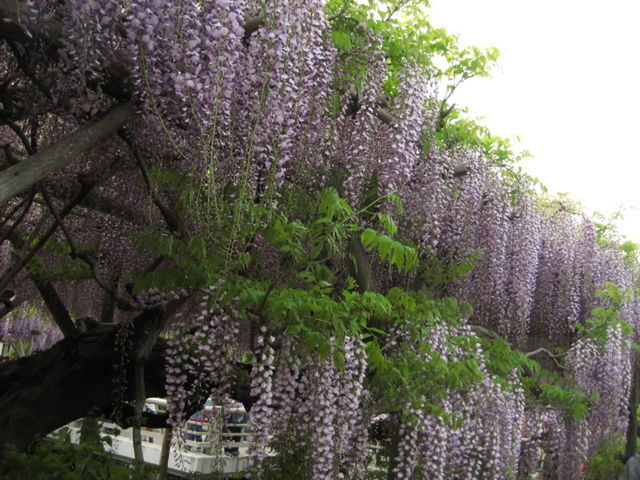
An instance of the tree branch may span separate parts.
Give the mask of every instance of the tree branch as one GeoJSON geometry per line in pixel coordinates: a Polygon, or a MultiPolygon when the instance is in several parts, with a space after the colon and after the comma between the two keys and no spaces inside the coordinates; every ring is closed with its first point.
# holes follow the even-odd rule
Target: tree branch
{"type": "MultiPolygon", "coordinates": [[[[0,278],[0,292],[4,290],[13,279],[28,263],[45,244],[57,228],[58,224],[54,222],[29,251],[18,259],[0,278]]],[[[84,181],[81,185],[81,188],[72,201],[64,207],[59,214],[62,219],[71,212],[74,207],[89,193],[96,183],[84,181]]]]}
{"type": "Polygon", "coordinates": [[[19,51],[17,45],[11,39],[7,39],[7,43],[9,47],[13,53],[20,68],[23,72],[31,81],[43,94],[46,98],[51,99],[51,94],[48,88],[35,74],[28,65],[26,60],[23,55],[19,51]]]}
{"type": "Polygon", "coordinates": [[[118,105],[96,119],[89,122],[61,140],[41,150],[20,163],[0,172],[0,204],[4,202],[42,180],[52,173],[62,168],[70,163],[80,155],[90,150],[103,140],[112,134],[134,115],[134,109],[131,103],[118,105]]]}
{"type": "Polygon", "coordinates": [[[42,189],[44,200],[55,219],[56,223],[62,231],[71,249],[71,257],[83,260],[90,268],[94,279],[103,290],[111,295],[121,309],[128,310],[142,310],[143,306],[131,299],[129,299],[120,294],[114,287],[107,282],[100,271],[96,261],[88,253],[79,251],[69,231],[51,201],[46,191],[42,189]]]}
{"type": "MultiPolygon", "coordinates": [[[[132,411],[126,402],[131,402],[135,397],[133,355],[128,355],[129,360],[121,367],[122,356],[121,347],[117,345],[119,330],[126,327],[110,325],[99,325],[85,333],[65,338],[49,349],[24,358],[0,364],[0,454],[7,443],[14,443],[19,449],[26,450],[35,438],[46,434],[78,418],[89,415],[103,415],[126,427],[130,426],[131,419],[117,413],[132,411]],[[114,375],[121,368],[124,385],[123,397],[113,390],[114,375]],[[33,412],[47,412],[43,415],[38,415],[33,412]]],[[[152,397],[165,397],[167,341],[160,337],[145,363],[144,376],[146,395],[152,397]]],[[[232,397],[243,403],[249,409],[255,400],[250,394],[250,376],[244,366],[235,366],[230,377],[232,397]]],[[[144,331],[140,324],[153,323],[160,310],[143,311],[133,322],[133,349],[138,344],[144,331]]],[[[187,416],[202,408],[202,404],[190,397],[186,402],[187,416]]],[[[148,420],[155,422],[151,426],[162,426],[163,417],[158,416],[148,420]]],[[[208,390],[197,397],[207,398],[208,390]]]]}
{"type": "MultiPolygon", "coordinates": [[[[20,214],[17,219],[14,220],[12,224],[8,229],[4,230],[0,230],[0,243],[4,241],[5,239],[10,237],[13,232],[22,221],[30,209],[33,203],[35,195],[33,190],[25,199],[18,204],[18,206],[23,206],[22,212],[20,214]]],[[[12,212],[10,216],[1,223],[0,228],[3,228],[7,221],[16,212],[12,212]]]]}
{"type": "MultiPolygon", "coordinates": [[[[34,274],[30,276],[53,318],[53,319],[65,336],[68,336],[77,334],[77,330],[66,307],[50,281],[35,277],[34,274]]],[[[25,244],[24,240],[17,233],[13,233],[9,239],[16,249],[21,250],[24,248],[25,244]]],[[[0,319],[3,316],[0,312],[0,319]]]]}
{"type": "Polygon", "coordinates": [[[353,277],[355,278],[358,284],[358,290],[361,294],[366,291],[378,292],[378,286],[373,269],[368,256],[363,245],[358,237],[354,235],[349,241],[348,250],[352,257],[352,261],[349,266],[353,277]]]}
{"type": "Polygon", "coordinates": [[[562,358],[565,354],[554,354],[547,349],[542,347],[530,352],[526,352],[525,355],[528,358],[541,354],[545,354],[546,355],[553,360],[556,365],[561,369],[566,369],[558,360],[558,358],[562,358]]]}
{"type": "Polygon", "coordinates": [[[162,201],[157,194],[152,184],[147,166],[140,152],[136,149],[130,137],[129,132],[125,129],[120,129],[119,135],[127,144],[132,152],[135,160],[140,170],[150,196],[152,200],[162,215],[169,230],[174,233],[180,235],[184,234],[184,229],[179,219],[162,201]]]}

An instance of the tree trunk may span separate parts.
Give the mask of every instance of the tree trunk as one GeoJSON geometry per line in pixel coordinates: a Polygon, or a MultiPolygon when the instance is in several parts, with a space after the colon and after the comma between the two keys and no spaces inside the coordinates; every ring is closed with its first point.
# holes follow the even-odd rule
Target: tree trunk
{"type": "Polygon", "coordinates": [[[146,397],[145,393],[144,376],[144,361],[136,358],[134,368],[135,393],[134,406],[133,429],[132,435],[134,452],[134,456],[136,463],[136,469],[141,476],[144,471],[144,459],[142,445],[142,435],[141,431],[142,425],[142,416],[146,397]]]}
{"type": "Polygon", "coordinates": [[[638,405],[640,401],[640,385],[638,385],[640,378],[638,374],[638,363],[637,356],[634,352],[632,382],[629,403],[629,419],[626,437],[626,441],[625,460],[634,456],[637,451],[638,426],[637,413],[638,405]]]}
{"type": "MultiPolygon", "coordinates": [[[[78,418],[93,414],[99,414],[111,417],[119,400],[114,392],[114,379],[117,374],[116,367],[121,357],[115,346],[117,328],[98,327],[84,334],[65,338],[50,349],[33,355],[4,363],[0,365],[0,452],[7,443],[14,443],[19,449],[26,450],[38,436],[44,435],[78,418]]],[[[149,359],[146,378],[147,391],[154,396],[164,396],[164,358],[165,342],[159,342],[149,359]]],[[[127,366],[124,375],[124,400],[132,400],[134,395],[132,366],[127,366]]]]}
{"type": "Polygon", "coordinates": [[[172,428],[166,428],[164,432],[159,465],[159,471],[157,476],[157,480],[167,480],[168,469],[168,465],[170,454],[170,448],[173,435],[172,434],[172,428]]]}
{"type": "MultiPolygon", "coordinates": [[[[116,345],[118,331],[123,327],[111,325],[99,325],[85,333],[67,337],[49,349],[29,356],[0,364],[0,455],[7,444],[13,444],[21,450],[27,450],[37,439],[79,418],[87,416],[102,416],[118,423],[123,428],[131,427],[131,419],[134,415],[135,381],[132,353],[123,368],[117,367],[121,362],[122,356],[116,345]],[[116,378],[120,379],[122,389],[114,388],[116,378]]],[[[159,338],[147,357],[144,370],[144,380],[146,397],[165,397],[165,353],[168,345],[163,338],[159,338]]],[[[250,396],[250,377],[245,366],[237,366],[231,380],[231,395],[250,408],[255,399],[250,396]]],[[[133,349],[143,342],[146,325],[155,321],[162,312],[156,311],[145,311],[133,322],[133,349]]],[[[167,428],[167,414],[150,414],[145,412],[143,419],[145,425],[154,428],[167,428]]],[[[203,407],[195,402],[186,406],[186,414],[191,414],[203,407]]]]}
{"type": "Polygon", "coordinates": [[[389,453],[389,463],[387,473],[387,480],[396,480],[398,477],[395,471],[398,465],[400,434],[401,424],[402,422],[401,413],[397,412],[392,412],[390,415],[389,421],[391,436],[390,434],[389,453]]]}

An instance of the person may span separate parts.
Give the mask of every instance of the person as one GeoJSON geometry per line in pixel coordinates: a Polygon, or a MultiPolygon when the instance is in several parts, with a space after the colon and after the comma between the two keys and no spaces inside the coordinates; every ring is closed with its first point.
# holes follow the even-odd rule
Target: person
{"type": "Polygon", "coordinates": [[[623,471],[619,476],[619,480],[640,480],[640,453],[636,453],[635,455],[629,458],[625,464],[623,471]]]}

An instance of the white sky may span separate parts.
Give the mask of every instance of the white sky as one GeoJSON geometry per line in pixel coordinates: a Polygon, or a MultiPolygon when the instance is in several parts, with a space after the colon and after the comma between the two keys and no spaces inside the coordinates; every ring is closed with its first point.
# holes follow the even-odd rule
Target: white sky
{"type": "Polygon", "coordinates": [[[632,0],[610,0],[606,2],[589,0],[431,0],[430,16],[434,25],[445,27],[449,33],[459,35],[461,45],[494,46],[500,50],[499,66],[490,79],[472,79],[462,84],[451,100],[459,106],[467,106],[472,117],[484,117],[483,123],[497,136],[521,138],[519,148],[530,151],[534,157],[521,163],[525,171],[537,177],[553,192],[565,192],[581,203],[587,213],[598,211],[608,215],[625,205],[624,220],[618,222],[620,232],[635,242],[640,242],[640,150],[637,142],[640,136],[640,2],[632,0]]]}

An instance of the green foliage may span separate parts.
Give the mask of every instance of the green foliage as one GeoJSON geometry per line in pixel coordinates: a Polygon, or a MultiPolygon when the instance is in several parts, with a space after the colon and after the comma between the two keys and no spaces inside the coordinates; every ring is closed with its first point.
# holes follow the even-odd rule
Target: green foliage
{"type": "Polygon", "coordinates": [[[517,372],[522,382],[528,402],[551,406],[565,413],[568,418],[582,419],[588,411],[589,405],[598,400],[597,395],[587,395],[577,386],[561,376],[543,369],[538,362],[528,357],[522,351],[515,349],[507,342],[499,338],[488,339],[481,337],[485,361],[487,369],[498,381],[508,378],[513,371],[517,372]]]}
{"type": "Polygon", "coordinates": [[[442,257],[433,257],[429,256],[421,259],[417,270],[420,277],[424,282],[432,291],[437,292],[444,290],[445,287],[455,280],[472,272],[477,262],[482,258],[483,254],[482,250],[477,250],[474,254],[457,261],[447,258],[443,255],[442,257]]]}
{"type": "MultiPolygon", "coordinates": [[[[416,249],[397,240],[398,227],[390,215],[380,213],[376,207],[382,201],[396,201],[392,198],[375,199],[359,210],[355,210],[331,187],[309,201],[296,218],[290,218],[291,212],[280,212],[258,227],[248,226],[242,236],[254,231],[272,248],[271,269],[266,273],[253,265],[260,265],[263,249],[243,251],[244,260],[231,270],[224,259],[227,245],[215,241],[207,242],[198,237],[189,241],[177,236],[150,232],[140,242],[141,246],[171,261],[172,267],[145,274],[135,280],[134,290],[156,287],[163,289],[199,288],[216,283],[219,287],[223,305],[230,299],[238,299],[237,307],[271,331],[284,332],[299,339],[306,355],[315,356],[319,361],[330,357],[339,370],[344,367],[343,345],[345,335],[365,340],[368,365],[368,388],[379,403],[378,407],[396,410],[408,402],[439,415],[444,414],[437,404],[452,390],[467,390],[485,378],[476,356],[478,337],[450,335],[443,348],[469,353],[455,362],[446,360],[449,356],[430,350],[427,341],[435,327],[445,324],[456,325],[471,314],[471,308],[452,299],[434,296],[434,284],[438,282],[442,285],[470,271],[477,257],[455,264],[419,264],[416,249]],[[417,290],[394,287],[385,292],[364,291],[347,272],[353,240],[358,239],[369,253],[401,275],[419,271],[430,287],[417,290]],[[390,351],[384,348],[393,325],[401,325],[403,331],[411,332],[411,339],[390,351]]],[[[538,364],[501,339],[482,340],[487,370],[493,379],[506,384],[516,371],[526,382],[530,395],[547,404],[555,405],[575,416],[583,415],[590,400],[571,386],[565,388],[560,380],[542,372],[538,364]]]]}
{"type": "Polygon", "coordinates": [[[603,347],[607,341],[612,327],[620,326],[624,334],[628,336],[633,335],[633,325],[627,322],[620,320],[620,311],[624,304],[631,300],[633,292],[628,289],[624,289],[610,282],[605,282],[602,286],[602,288],[595,293],[606,302],[606,306],[602,307],[597,307],[592,310],[590,318],[586,320],[586,325],[578,324],[576,325],[579,332],[583,337],[588,337],[596,341],[597,344],[603,347]]]}
{"type": "Polygon", "coordinates": [[[332,38],[340,53],[344,70],[348,81],[353,81],[358,85],[367,68],[363,53],[369,44],[368,35],[371,31],[380,38],[387,62],[388,76],[384,89],[386,95],[391,98],[397,94],[399,82],[398,73],[408,64],[418,66],[428,75],[434,78],[449,79],[451,90],[466,79],[479,76],[487,76],[497,60],[499,53],[496,48],[480,49],[476,47],[462,48],[458,45],[456,36],[450,35],[442,28],[436,28],[431,24],[427,12],[428,2],[419,0],[370,0],[365,2],[354,0],[328,0],[325,8],[332,25],[332,38]]]}
{"type": "Polygon", "coordinates": [[[558,378],[555,383],[541,383],[539,386],[541,390],[540,400],[546,404],[563,411],[568,418],[583,419],[588,412],[589,406],[600,399],[598,393],[588,396],[578,386],[572,385],[562,385],[568,383],[558,378]]]}
{"type": "Polygon", "coordinates": [[[525,355],[522,351],[514,349],[509,343],[504,340],[499,338],[489,339],[481,337],[481,343],[483,347],[485,362],[488,371],[500,378],[507,378],[514,370],[522,374],[537,376],[541,374],[541,368],[539,363],[525,355]]]}
{"type": "MultiPolygon", "coordinates": [[[[465,148],[481,152],[485,158],[498,167],[510,167],[505,171],[510,171],[528,179],[534,180],[515,167],[517,163],[531,155],[528,151],[516,152],[513,140],[493,135],[487,127],[466,115],[466,111],[450,107],[446,111],[442,110],[439,124],[435,136],[436,143],[444,148],[465,148]]],[[[516,137],[515,142],[520,141],[516,137]]]]}
{"type": "Polygon", "coordinates": [[[616,433],[599,444],[592,455],[587,460],[585,466],[586,468],[585,473],[587,480],[608,480],[617,478],[624,468],[625,442],[625,438],[623,433],[616,433]]]}
{"type": "Polygon", "coordinates": [[[623,210],[614,211],[610,216],[608,216],[600,212],[594,212],[593,217],[593,223],[596,228],[596,240],[599,245],[604,246],[617,246],[619,238],[616,225],[617,222],[623,219],[623,210]]]}
{"type": "Polygon", "coordinates": [[[311,454],[311,447],[307,444],[306,439],[297,438],[292,428],[278,438],[274,443],[272,448],[279,453],[278,455],[267,457],[261,465],[261,470],[260,474],[255,476],[266,480],[295,479],[306,480],[310,480],[312,471],[311,454]]]}
{"type": "Polygon", "coordinates": [[[148,272],[136,277],[133,284],[134,293],[156,287],[162,291],[181,289],[198,289],[215,283],[218,273],[222,268],[224,257],[217,256],[215,250],[209,247],[202,237],[197,236],[186,239],[162,232],[146,231],[138,240],[138,248],[151,253],[155,258],[171,258],[173,266],[148,272]]]}
{"type": "Polygon", "coordinates": [[[137,473],[132,464],[123,464],[114,460],[112,456],[103,452],[92,443],[76,445],[70,443],[69,431],[58,431],[54,439],[45,439],[38,442],[32,454],[21,452],[9,445],[0,461],[0,472],[4,472],[3,479],[8,480],[142,480],[149,477],[144,477],[137,473]]]}
{"type": "Polygon", "coordinates": [[[630,241],[625,241],[618,246],[623,255],[623,259],[625,266],[631,270],[638,267],[638,256],[640,252],[640,244],[630,241]]]}
{"type": "Polygon", "coordinates": [[[363,245],[371,251],[375,251],[382,260],[388,260],[390,265],[395,266],[400,272],[407,272],[415,268],[418,259],[415,249],[394,240],[389,236],[381,234],[370,228],[368,228],[361,232],[360,238],[363,245]]]}
{"type": "Polygon", "coordinates": [[[43,250],[46,251],[49,257],[52,255],[57,259],[54,262],[39,255],[35,255],[26,266],[28,272],[36,277],[44,280],[53,281],[61,280],[68,281],[84,280],[90,277],[90,271],[84,262],[72,258],[71,253],[71,248],[67,242],[62,242],[51,239],[44,244],[43,250]]]}
{"type": "Polygon", "coordinates": [[[262,325],[275,331],[284,331],[301,339],[306,354],[322,359],[331,356],[338,369],[344,366],[343,339],[347,335],[365,340],[369,367],[369,385],[376,398],[382,398],[388,408],[395,408],[409,401],[417,405],[427,398],[434,413],[440,413],[436,404],[450,389],[466,389],[483,378],[474,353],[476,348],[475,340],[465,337],[452,337],[448,343],[451,349],[462,346],[471,353],[469,357],[457,362],[450,362],[436,352],[431,352],[425,340],[430,336],[432,327],[445,323],[454,325],[469,312],[469,307],[451,298],[435,299],[428,290],[411,291],[395,287],[384,293],[358,290],[354,280],[335,267],[348,261],[349,240],[356,237],[374,254],[401,273],[410,271],[416,267],[417,255],[414,249],[396,240],[397,227],[390,216],[371,211],[372,204],[356,212],[330,187],[320,194],[314,202],[313,214],[307,218],[291,220],[283,213],[277,215],[267,227],[263,237],[277,252],[277,270],[255,280],[241,274],[218,276],[228,298],[239,298],[238,307],[259,318],[262,325]],[[412,333],[412,345],[402,345],[391,354],[382,348],[388,334],[385,330],[398,323],[412,333]],[[357,221],[358,216],[364,216],[378,229],[361,227],[357,221]]]}

